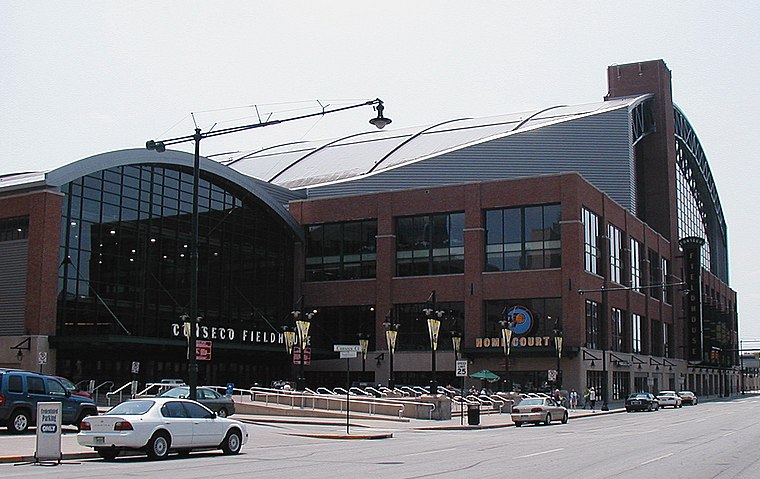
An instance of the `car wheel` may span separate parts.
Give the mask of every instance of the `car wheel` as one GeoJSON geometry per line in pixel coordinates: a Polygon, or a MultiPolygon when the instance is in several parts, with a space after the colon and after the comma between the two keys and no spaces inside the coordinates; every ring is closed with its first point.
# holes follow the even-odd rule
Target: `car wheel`
{"type": "Polygon", "coordinates": [[[222,418],[226,418],[228,415],[228,413],[226,409],[225,408],[221,408],[217,413],[217,416],[222,418]]]}
{"type": "Polygon", "coordinates": [[[8,429],[11,433],[16,434],[21,434],[27,431],[30,424],[30,416],[26,411],[18,410],[13,412],[8,422],[8,429]]]}
{"type": "Polygon", "coordinates": [[[563,416],[562,421],[561,419],[562,424],[567,424],[569,418],[567,413],[566,412],[563,416]]]}
{"type": "Polygon", "coordinates": [[[547,413],[545,418],[544,423],[546,425],[550,425],[552,420],[551,415],[550,413],[547,413]]]}
{"type": "Polygon", "coordinates": [[[628,413],[634,412],[632,410],[632,409],[627,408],[626,411],[628,413]]]}
{"type": "Polygon", "coordinates": [[[515,427],[521,427],[523,423],[518,421],[514,422],[515,427]]]}
{"type": "Polygon", "coordinates": [[[242,437],[240,431],[235,429],[228,432],[222,444],[222,450],[225,455],[232,455],[237,454],[240,452],[242,445],[242,437]]]}
{"type": "Polygon", "coordinates": [[[114,460],[118,456],[120,452],[118,449],[112,448],[96,448],[96,451],[99,456],[105,460],[110,461],[114,460]]]}
{"type": "Polygon", "coordinates": [[[164,432],[157,432],[150,439],[146,447],[146,453],[150,459],[164,459],[168,454],[170,446],[170,440],[168,435],[164,432]]]}

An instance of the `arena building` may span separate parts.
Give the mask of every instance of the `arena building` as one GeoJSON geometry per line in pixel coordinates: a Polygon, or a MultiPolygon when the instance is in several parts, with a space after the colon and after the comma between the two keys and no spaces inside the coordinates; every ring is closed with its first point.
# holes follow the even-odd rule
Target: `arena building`
{"type": "MultiPolygon", "coordinates": [[[[212,342],[212,359],[201,362],[200,382],[248,386],[301,374],[287,350],[283,327],[294,326],[294,312],[317,311],[310,319],[311,360],[303,368],[309,386],[344,383],[346,362],[334,358],[333,345],[368,340],[367,354],[351,363],[357,382],[428,385],[431,380],[459,385],[454,360],[465,360],[470,374],[487,369],[501,378],[490,387],[520,390],[596,387],[614,401],[635,390],[692,389],[700,395],[723,394],[739,390],[736,293],[729,287],[727,229],[706,156],[692,127],[672,100],[670,71],[660,60],[608,67],[609,91],[602,101],[478,119],[457,119],[419,128],[363,133],[329,141],[293,143],[201,162],[198,339],[212,342]],[[462,342],[456,353],[451,333],[462,342]]],[[[0,365],[35,369],[45,354],[43,369],[79,379],[127,381],[137,361],[141,380],[186,376],[188,346],[184,331],[189,293],[188,254],[193,156],[175,151],[124,150],[102,154],[44,173],[19,173],[0,176],[0,365]]],[[[484,385],[469,378],[465,385],[484,385]]]]}

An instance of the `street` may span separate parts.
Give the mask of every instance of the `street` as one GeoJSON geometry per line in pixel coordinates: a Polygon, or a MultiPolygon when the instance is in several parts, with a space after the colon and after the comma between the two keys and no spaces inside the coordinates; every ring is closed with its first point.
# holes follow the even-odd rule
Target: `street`
{"type": "Polygon", "coordinates": [[[574,419],[565,425],[511,427],[475,430],[416,430],[413,426],[432,425],[429,421],[414,424],[373,421],[356,421],[369,427],[354,427],[351,431],[393,432],[393,438],[380,440],[338,440],[298,436],[305,433],[336,432],[337,425],[260,424],[248,425],[251,438],[240,456],[223,456],[216,452],[198,452],[187,458],[171,457],[165,461],[151,462],[142,457],[121,457],[113,463],[94,458],[52,467],[0,464],[0,476],[5,478],[52,476],[59,478],[134,477],[166,478],[171,476],[313,478],[358,477],[419,478],[427,477],[531,478],[625,478],[658,477],[687,478],[757,478],[760,465],[756,447],[760,440],[760,396],[749,397],[703,403],[697,406],[638,413],[622,413],[574,419]]]}

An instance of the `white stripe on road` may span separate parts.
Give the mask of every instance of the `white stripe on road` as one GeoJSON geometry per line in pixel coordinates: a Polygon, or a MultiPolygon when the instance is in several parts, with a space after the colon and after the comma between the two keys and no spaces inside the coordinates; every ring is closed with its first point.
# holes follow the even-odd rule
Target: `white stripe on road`
{"type": "Polygon", "coordinates": [[[644,465],[663,459],[669,457],[673,455],[673,453],[670,453],[665,455],[649,460],[644,462],[639,465],[644,465]]]}
{"type": "Polygon", "coordinates": [[[735,433],[732,431],[733,432],[729,432],[723,435],[722,437],[726,437],[731,435],[735,433]]]}
{"type": "Polygon", "coordinates": [[[547,454],[564,450],[564,448],[557,448],[559,449],[555,449],[534,453],[530,454],[516,457],[516,459],[518,459],[532,457],[540,455],[547,454]]]}

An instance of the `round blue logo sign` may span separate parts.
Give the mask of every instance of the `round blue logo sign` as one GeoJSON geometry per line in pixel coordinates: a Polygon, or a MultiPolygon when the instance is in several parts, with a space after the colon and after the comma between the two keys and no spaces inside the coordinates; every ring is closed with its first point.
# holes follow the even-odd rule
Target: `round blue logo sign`
{"type": "Polygon", "coordinates": [[[513,323],[512,330],[514,335],[522,335],[528,333],[533,327],[533,320],[532,315],[528,309],[521,306],[515,306],[507,312],[507,319],[513,323]]]}

